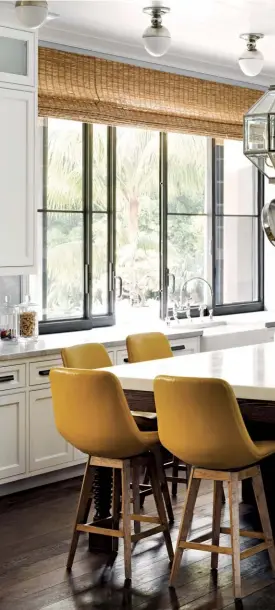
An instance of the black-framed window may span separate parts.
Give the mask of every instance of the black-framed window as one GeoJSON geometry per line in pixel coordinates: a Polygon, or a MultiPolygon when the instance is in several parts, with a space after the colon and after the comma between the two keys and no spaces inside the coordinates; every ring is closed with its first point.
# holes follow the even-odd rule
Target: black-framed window
{"type": "Polygon", "coordinates": [[[263,306],[263,248],[260,215],[263,199],[263,181],[241,153],[241,142],[227,140],[219,142],[206,137],[187,134],[167,134],[143,129],[81,124],[76,122],[50,119],[44,125],[44,188],[43,205],[39,210],[39,237],[41,266],[36,295],[41,304],[40,332],[72,330],[134,321],[138,323],[165,316],[171,300],[183,301],[190,296],[194,305],[203,301],[214,309],[214,314],[261,310],[263,306]],[[193,277],[204,277],[213,288],[213,299],[207,285],[195,280],[184,287],[184,283],[193,277]]]}

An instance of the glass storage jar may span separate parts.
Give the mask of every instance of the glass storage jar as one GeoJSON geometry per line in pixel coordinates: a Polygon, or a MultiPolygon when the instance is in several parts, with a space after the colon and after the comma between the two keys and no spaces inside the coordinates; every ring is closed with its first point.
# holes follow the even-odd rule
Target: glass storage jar
{"type": "Polygon", "coordinates": [[[0,307],[0,336],[1,340],[6,341],[11,341],[16,342],[18,334],[17,329],[17,309],[10,301],[10,297],[5,295],[4,302],[0,307]]]}
{"type": "Polygon", "coordinates": [[[18,308],[18,313],[19,339],[27,341],[32,340],[36,340],[38,337],[38,305],[32,302],[29,296],[25,296],[25,301],[20,304],[18,308]]]}

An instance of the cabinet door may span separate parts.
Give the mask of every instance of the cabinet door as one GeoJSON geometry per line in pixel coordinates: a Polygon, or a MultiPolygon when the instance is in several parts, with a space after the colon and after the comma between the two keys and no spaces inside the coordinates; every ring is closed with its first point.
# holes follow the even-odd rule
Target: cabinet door
{"type": "Polygon", "coordinates": [[[116,365],[125,364],[125,360],[126,362],[128,359],[128,354],[127,349],[121,350],[118,349],[116,352],[116,365]]]}
{"type": "Polygon", "coordinates": [[[26,469],[25,448],[26,409],[25,400],[25,393],[3,395],[0,393],[0,479],[3,479],[24,473],[26,469]]]}
{"type": "Polygon", "coordinates": [[[35,87],[35,70],[36,34],[33,32],[28,32],[10,28],[0,27],[0,81],[4,83],[11,83],[24,86],[35,87]]]}
{"type": "Polygon", "coordinates": [[[5,275],[21,274],[33,271],[34,261],[34,238],[35,216],[34,197],[35,189],[34,150],[35,132],[35,93],[6,89],[0,89],[0,220],[1,224],[0,251],[0,274],[5,275]]]}
{"type": "Polygon", "coordinates": [[[36,390],[30,392],[30,413],[29,417],[30,427],[30,471],[34,471],[52,467],[73,461],[73,447],[63,439],[58,432],[55,425],[50,387],[46,389],[36,390]]]}

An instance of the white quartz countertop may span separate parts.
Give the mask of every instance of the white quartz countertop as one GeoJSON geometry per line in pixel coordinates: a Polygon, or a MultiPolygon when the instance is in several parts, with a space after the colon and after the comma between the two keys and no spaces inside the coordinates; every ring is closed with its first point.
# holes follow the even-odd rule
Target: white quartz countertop
{"type": "MultiPolygon", "coordinates": [[[[201,329],[191,328],[185,329],[181,326],[173,328],[167,326],[164,322],[158,321],[153,324],[151,322],[142,326],[118,325],[110,327],[97,328],[87,331],[82,331],[41,335],[36,342],[23,343],[13,344],[0,341],[0,362],[5,360],[14,359],[50,356],[60,354],[60,350],[64,347],[91,342],[98,342],[103,344],[106,348],[124,347],[127,335],[140,332],[159,331],[165,333],[169,339],[184,339],[201,336],[209,337],[217,335],[221,336],[236,333],[261,329],[270,324],[275,326],[275,312],[264,312],[232,315],[230,316],[220,316],[214,319],[220,321],[225,321],[226,325],[201,329]]],[[[198,319],[194,319],[194,324],[198,324],[198,319]]]]}
{"type": "Polygon", "coordinates": [[[265,343],[260,345],[255,345],[182,356],[143,363],[120,365],[108,369],[119,378],[124,390],[153,391],[153,383],[156,376],[161,375],[167,375],[202,378],[222,378],[231,384],[237,398],[275,401],[275,343],[265,343]]]}
{"type": "Polygon", "coordinates": [[[161,322],[149,327],[143,326],[143,329],[126,326],[116,326],[100,328],[96,328],[86,331],[81,331],[65,333],[58,333],[46,335],[41,335],[37,341],[24,343],[20,342],[13,344],[9,342],[0,341],[0,361],[18,358],[28,358],[40,356],[47,356],[59,354],[62,348],[78,344],[93,343],[102,343],[106,348],[119,347],[125,347],[125,343],[127,335],[140,332],[159,331],[167,335],[168,339],[187,338],[202,336],[204,330],[198,329],[188,329],[169,328],[165,323],[161,322]]]}

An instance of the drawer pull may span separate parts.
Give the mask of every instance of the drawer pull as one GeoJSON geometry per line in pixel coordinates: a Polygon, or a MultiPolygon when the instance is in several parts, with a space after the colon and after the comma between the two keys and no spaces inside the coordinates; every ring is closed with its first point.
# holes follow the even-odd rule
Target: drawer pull
{"type": "Polygon", "coordinates": [[[128,358],[124,358],[124,363],[129,363],[129,362],[128,358]]]}
{"type": "Polygon", "coordinates": [[[45,376],[49,376],[50,372],[50,369],[46,369],[44,370],[40,370],[38,374],[43,377],[45,376]]]}
{"type": "Polygon", "coordinates": [[[175,345],[177,346],[173,346],[171,347],[172,351],[179,351],[187,349],[185,347],[185,345],[175,345]]]}
{"type": "Polygon", "coordinates": [[[12,375],[1,376],[0,379],[0,383],[4,383],[14,381],[14,375],[10,374],[12,375]]]}

